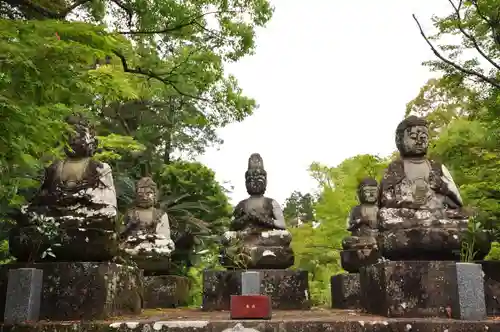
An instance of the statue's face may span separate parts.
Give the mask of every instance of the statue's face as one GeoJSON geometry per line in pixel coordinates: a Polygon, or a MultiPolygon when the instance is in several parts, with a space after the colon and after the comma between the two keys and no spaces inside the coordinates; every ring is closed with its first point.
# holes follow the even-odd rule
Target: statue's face
{"type": "Polygon", "coordinates": [[[413,126],[405,130],[403,138],[403,143],[404,151],[406,155],[415,156],[421,156],[426,154],[428,149],[429,139],[428,128],[424,126],[413,126]]]}
{"type": "Polygon", "coordinates": [[[265,192],[267,184],[267,178],[266,174],[264,170],[254,169],[247,174],[246,181],[246,186],[247,192],[251,195],[263,195],[265,192]]]}
{"type": "Polygon", "coordinates": [[[375,186],[364,186],[362,189],[361,195],[360,199],[362,203],[371,203],[373,204],[377,202],[378,190],[379,189],[375,186]]]}
{"type": "Polygon", "coordinates": [[[89,128],[82,126],[78,126],[73,134],[70,136],[68,144],[71,149],[66,149],[66,154],[71,157],[85,157],[93,155],[93,146],[95,142],[95,138],[90,132],[89,128]]]}
{"type": "Polygon", "coordinates": [[[154,206],[154,205],[156,201],[156,193],[154,189],[155,188],[147,187],[139,187],[136,192],[136,204],[141,207],[148,208],[154,206]]]}

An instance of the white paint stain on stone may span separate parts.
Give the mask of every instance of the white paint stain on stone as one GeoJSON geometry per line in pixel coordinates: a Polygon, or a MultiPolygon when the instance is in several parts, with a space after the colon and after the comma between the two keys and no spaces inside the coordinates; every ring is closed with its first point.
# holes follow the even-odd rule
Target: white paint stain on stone
{"type": "Polygon", "coordinates": [[[127,328],[131,329],[135,329],[139,324],[139,322],[127,322],[125,323],[127,327],[127,328]]]}
{"type": "Polygon", "coordinates": [[[386,326],[389,324],[387,321],[373,321],[372,320],[371,325],[378,325],[380,324],[386,326]]]}
{"type": "Polygon", "coordinates": [[[237,323],[233,328],[228,328],[222,331],[223,332],[259,332],[261,331],[251,328],[245,328],[241,323],[237,323]]]}
{"type": "Polygon", "coordinates": [[[275,253],[274,253],[270,250],[265,250],[262,255],[263,257],[268,256],[272,256],[276,257],[275,253]]]}
{"type": "Polygon", "coordinates": [[[209,323],[208,321],[158,321],[153,324],[153,328],[156,332],[157,331],[161,330],[164,326],[168,328],[202,328],[206,327],[209,323]]]}

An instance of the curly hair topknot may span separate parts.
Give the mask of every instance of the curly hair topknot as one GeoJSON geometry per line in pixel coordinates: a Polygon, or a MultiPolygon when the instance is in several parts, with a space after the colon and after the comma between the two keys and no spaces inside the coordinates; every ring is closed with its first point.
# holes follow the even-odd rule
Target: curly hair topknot
{"type": "Polygon", "coordinates": [[[136,184],[136,190],[139,188],[152,188],[155,192],[155,194],[158,190],[157,185],[153,180],[152,178],[148,177],[144,177],[140,179],[139,179],[136,184]]]}

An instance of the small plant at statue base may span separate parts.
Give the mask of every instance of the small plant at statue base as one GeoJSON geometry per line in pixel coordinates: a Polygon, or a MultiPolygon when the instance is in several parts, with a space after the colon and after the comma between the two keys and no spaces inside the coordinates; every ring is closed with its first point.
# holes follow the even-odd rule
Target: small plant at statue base
{"type": "Polygon", "coordinates": [[[246,251],[241,239],[233,238],[230,242],[226,249],[226,254],[231,260],[235,268],[243,270],[247,270],[248,265],[252,258],[250,254],[246,251]]]}
{"type": "Polygon", "coordinates": [[[55,247],[60,247],[62,244],[59,242],[62,237],[60,226],[60,223],[53,218],[38,217],[37,224],[36,228],[40,235],[43,240],[38,242],[38,250],[35,250],[37,253],[43,243],[48,244],[48,247],[39,255],[42,260],[48,256],[55,258],[56,256],[52,248],[55,247]]]}
{"type": "Polygon", "coordinates": [[[466,231],[464,232],[461,247],[461,262],[472,262],[478,252],[477,247],[477,240],[480,233],[484,232],[484,229],[481,223],[477,221],[476,217],[472,217],[469,221],[468,227],[466,231]]]}

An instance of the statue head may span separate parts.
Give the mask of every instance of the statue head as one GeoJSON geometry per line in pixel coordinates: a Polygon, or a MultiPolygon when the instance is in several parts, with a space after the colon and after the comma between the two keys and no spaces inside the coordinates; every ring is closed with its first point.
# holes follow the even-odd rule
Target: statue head
{"type": "Polygon", "coordinates": [[[374,204],[377,202],[378,198],[378,184],[376,180],[372,178],[365,178],[359,183],[358,188],[357,195],[358,193],[358,198],[361,204],[366,203],[370,204],[374,204]]]}
{"type": "Polygon", "coordinates": [[[80,115],[73,115],[66,119],[67,123],[73,127],[74,132],[70,134],[68,145],[65,149],[66,155],[69,157],[77,158],[90,157],[94,155],[97,149],[98,141],[95,134],[95,130],[93,126],[84,118],[80,115]]]}
{"type": "Polygon", "coordinates": [[[396,130],[396,145],[402,157],[422,157],[426,155],[429,142],[428,122],[423,118],[411,116],[402,121],[398,126],[396,130]]]}
{"type": "Polygon", "coordinates": [[[144,177],[137,181],[136,186],[136,206],[144,208],[150,208],[156,204],[157,200],[158,191],[156,183],[149,177],[144,177]]]}
{"type": "Polygon", "coordinates": [[[262,195],[265,193],[267,185],[267,173],[264,167],[263,160],[259,153],[254,153],[249,157],[248,164],[248,168],[245,174],[246,186],[247,191],[249,195],[262,195]]]}

